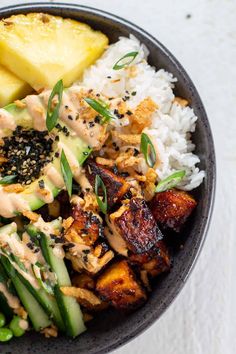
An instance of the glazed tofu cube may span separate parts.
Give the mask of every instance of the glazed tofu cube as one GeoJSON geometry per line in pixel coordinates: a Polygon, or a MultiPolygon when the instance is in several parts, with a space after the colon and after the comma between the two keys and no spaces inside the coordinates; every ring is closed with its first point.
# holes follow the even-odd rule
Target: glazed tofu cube
{"type": "Polygon", "coordinates": [[[96,174],[100,176],[105,186],[107,191],[107,195],[108,207],[111,208],[118,202],[122,199],[122,198],[128,191],[130,187],[128,183],[126,182],[124,178],[118,176],[109,170],[91,160],[90,159],[87,163],[86,173],[87,177],[94,188],[96,174]]]}
{"type": "Polygon", "coordinates": [[[144,303],[146,299],[146,294],[144,290],[141,286],[136,279],[135,275],[131,268],[126,260],[121,261],[117,262],[106,269],[98,278],[96,286],[96,290],[102,299],[109,302],[118,309],[128,310],[134,309],[138,307],[144,303]]]}
{"type": "Polygon", "coordinates": [[[110,220],[115,226],[116,232],[125,240],[128,249],[132,252],[136,254],[143,253],[148,251],[162,238],[162,234],[157,225],[153,216],[144,199],[135,197],[133,197],[128,204],[124,204],[118,211],[110,215],[110,220]]]}
{"type": "Polygon", "coordinates": [[[194,198],[189,194],[183,191],[173,189],[162,192],[156,194],[150,203],[150,208],[154,217],[156,221],[162,228],[167,229],[171,229],[177,232],[179,232],[186,221],[196,206],[197,204],[194,198]]]}
{"type": "Polygon", "coordinates": [[[89,246],[93,245],[97,240],[103,229],[101,222],[97,216],[91,212],[85,211],[79,206],[75,206],[72,211],[72,216],[74,220],[71,225],[67,230],[65,235],[66,239],[70,241],[70,242],[81,243],[85,244],[89,246]]]}
{"type": "Polygon", "coordinates": [[[141,270],[145,270],[151,277],[155,277],[160,274],[164,272],[166,272],[170,270],[171,263],[171,259],[167,248],[164,242],[162,240],[157,242],[157,243],[150,251],[143,254],[132,254],[129,258],[131,263],[138,266],[141,270]]]}

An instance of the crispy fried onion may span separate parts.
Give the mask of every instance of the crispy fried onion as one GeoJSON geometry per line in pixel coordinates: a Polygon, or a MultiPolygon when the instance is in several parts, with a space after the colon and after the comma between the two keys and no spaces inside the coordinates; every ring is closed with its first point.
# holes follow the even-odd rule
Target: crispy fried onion
{"type": "Polygon", "coordinates": [[[75,297],[79,303],[85,307],[96,306],[100,305],[103,302],[91,291],[86,289],[74,287],[70,286],[72,287],[61,287],[60,289],[64,295],[69,296],[75,297]]]}

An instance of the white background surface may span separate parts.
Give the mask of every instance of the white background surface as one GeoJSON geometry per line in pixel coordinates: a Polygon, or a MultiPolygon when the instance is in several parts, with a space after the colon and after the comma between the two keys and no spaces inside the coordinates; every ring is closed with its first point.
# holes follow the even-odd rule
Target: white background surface
{"type": "MultiPolygon", "coordinates": [[[[236,0],[136,0],[90,0],[78,2],[82,4],[97,7],[124,17],[144,28],[159,39],[179,60],[190,75],[197,87],[205,105],[211,124],[215,141],[218,166],[218,180],[217,193],[214,214],[206,243],[192,275],[180,295],[160,320],[144,333],[130,343],[114,352],[116,354],[158,354],[236,354],[236,194],[236,58],[236,0]],[[191,14],[191,18],[187,19],[186,14],[191,14]]],[[[13,0],[0,0],[0,6],[24,2],[13,0]]]]}

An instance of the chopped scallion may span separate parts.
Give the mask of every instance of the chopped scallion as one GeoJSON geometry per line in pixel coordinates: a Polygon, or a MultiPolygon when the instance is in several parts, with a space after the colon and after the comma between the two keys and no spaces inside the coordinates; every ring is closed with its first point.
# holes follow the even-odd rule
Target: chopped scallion
{"type": "Polygon", "coordinates": [[[156,152],[152,142],[148,135],[146,133],[142,133],[141,138],[141,146],[140,144],[141,151],[144,155],[146,162],[147,163],[149,167],[153,167],[155,165],[156,161],[156,152]]]}
{"type": "Polygon", "coordinates": [[[96,175],[95,182],[95,192],[98,205],[103,214],[106,214],[107,212],[107,194],[106,187],[105,187],[104,183],[99,175],[96,175]],[[99,195],[101,188],[103,194],[101,199],[99,195]]]}
{"type": "Polygon", "coordinates": [[[157,186],[155,191],[158,192],[163,192],[174,187],[179,184],[179,183],[184,177],[186,173],[184,170],[179,171],[175,172],[163,180],[159,182],[157,186]]]}
{"type": "Polygon", "coordinates": [[[47,112],[46,123],[47,128],[49,132],[56,126],[59,116],[59,111],[61,104],[63,92],[63,81],[61,80],[59,80],[55,85],[50,95],[48,102],[47,112]],[[53,107],[53,100],[56,95],[58,97],[58,101],[55,107],[53,107]]]}
{"type": "Polygon", "coordinates": [[[64,151],[63,149],[61,152],[61,161],[60,159],[61,169],[62,173],[65,184],[69,195],[71,198],[72,192],[72,187],[73,175],[69,164],[64,151]]]}
{"type": "Polygon", "coordinates": [[[113,69],[114,70],[119,70],[124,68],[131,64],[137,56],[139,52],[138,51],[134,51],[126,54],[122,57],[114,64],[113,69]]]}

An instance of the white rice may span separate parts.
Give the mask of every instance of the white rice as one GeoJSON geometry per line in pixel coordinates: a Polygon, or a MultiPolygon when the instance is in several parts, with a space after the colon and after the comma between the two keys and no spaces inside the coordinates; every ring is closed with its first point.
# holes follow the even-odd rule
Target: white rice
{"type": "Polygon", "coordinates": [[[155,143],[161,163],[157,170],[159,181],[167,177],[172,173],[178,170],[186,170],[186,175],[179,187],[185,190],[192,190],[200,185],[205,175],[205,171],[200,171],[196,165],[200,162],[199,157],[193,153],[195,147],[191,140],[191,135],[195,130],[197,118],[190,107],[183,107],[173,102],[175,96],[173,92],[175,82],[177,81],[172,74],[161,69],[157,71],[147,63],[148,52],[147,48],[131,35],[130,38],[121,37],[117,43],[110,45],[104,54],[95,64],[85,71],[81,84],[87,88],[92,88],[108,97],[121,98],[127,95],[126,90],[130,93],[135,91],[137,95],[130,95],[130,99],[126,102],[131,109],[135,107],[146,97],[150,97],[157,103],[158,108],[153,115],[153,120],[152,125],[148,130],[144,129],[152,138],[155,143]],[[140,52],[131,65],[135,64],[136,70],[134,77],[130,77],[130,70],[113,70],[112,68],[119,58],[132,51],[140,52]],[[112,81],[120,79],[115,83],[112,81]]]}

